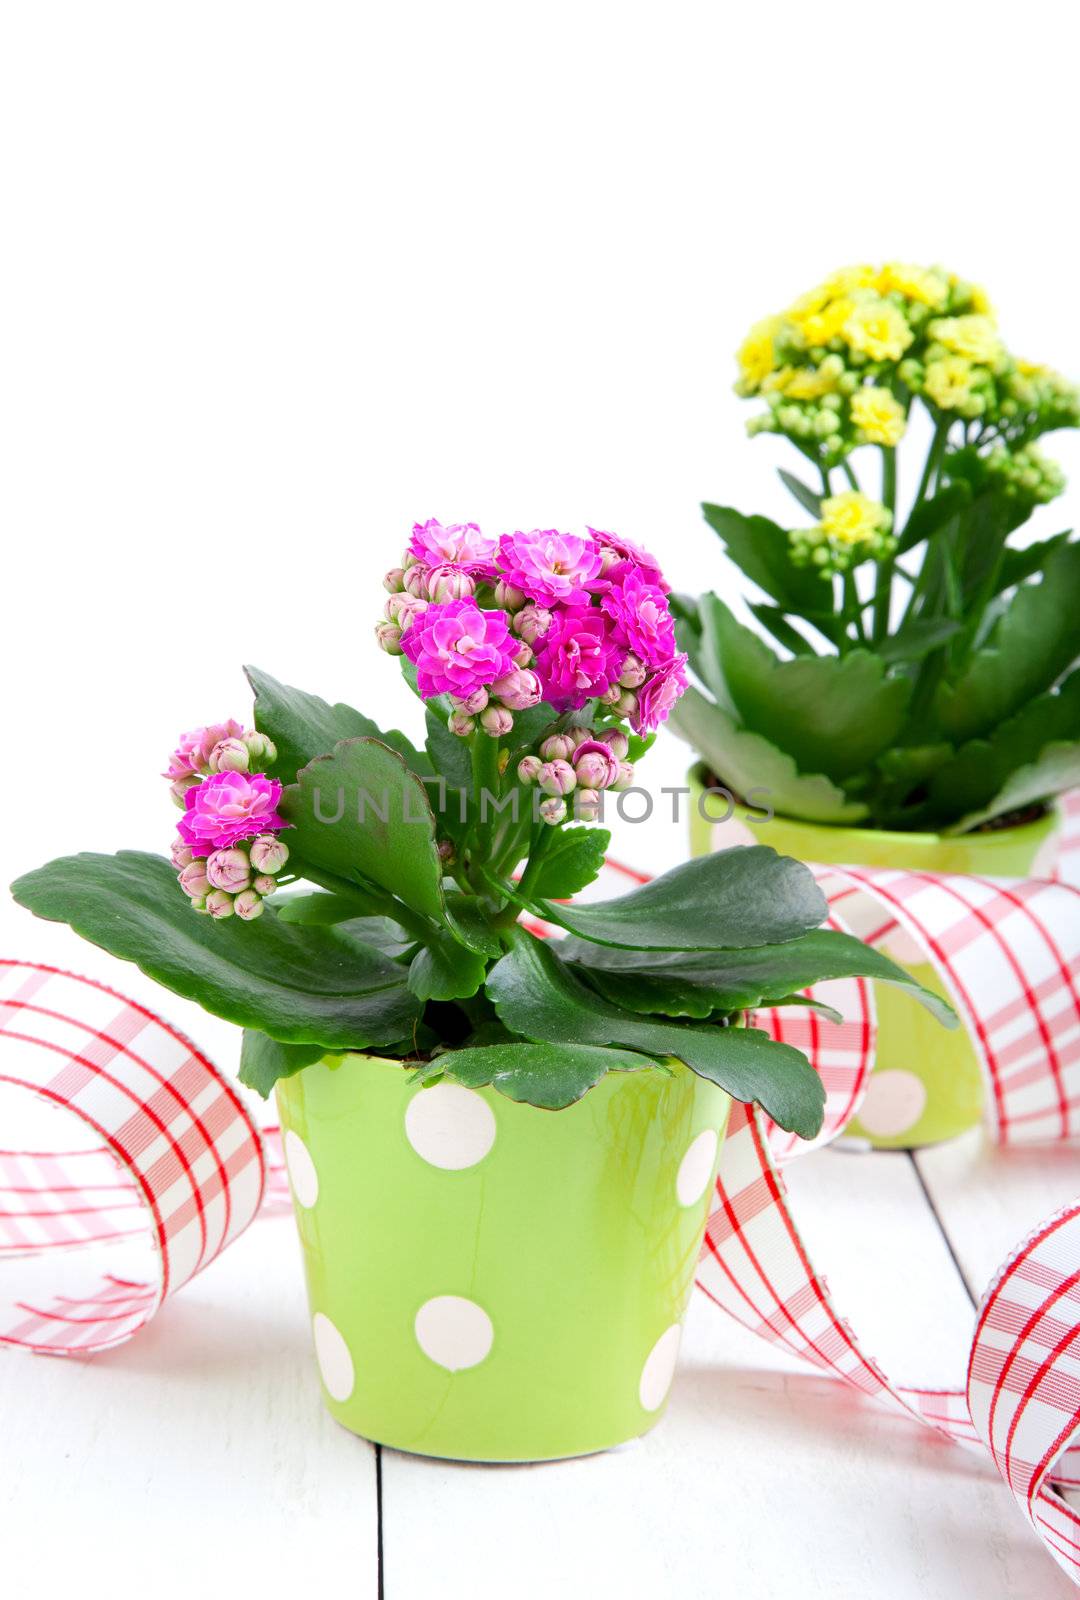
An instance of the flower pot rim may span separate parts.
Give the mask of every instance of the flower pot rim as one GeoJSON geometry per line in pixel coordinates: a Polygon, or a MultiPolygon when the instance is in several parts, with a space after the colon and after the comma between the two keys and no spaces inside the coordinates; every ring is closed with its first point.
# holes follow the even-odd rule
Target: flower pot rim
{"type": "MultiPolygon", "coordinates": [[[[1050,831],[1059,820],[1059,806],[1056,798],[1047,802],[1044,814],[1024,822],[1011,823],[1006,827],[960,834],[946,832],[871,828],[855,823],[835,823],[802,819],[780,811],[775,812],[774,818],[788,826],[839,836],[846,834],[865,840],[885,844],[901,841],[911,844],[922,844],[928,847],[975,841],[989,849],[997,839],[1011,844],[1042,831],[1050,831]]],[[[690,772],[691,780],[701,784],[706,774],[702,763],[695,763],[690,772]]]]}

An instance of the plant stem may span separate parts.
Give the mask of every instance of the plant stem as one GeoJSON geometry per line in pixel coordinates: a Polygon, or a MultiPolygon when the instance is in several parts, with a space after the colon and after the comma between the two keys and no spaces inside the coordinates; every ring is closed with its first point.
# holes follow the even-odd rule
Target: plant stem
{"type": "MultiPolygon", "coordinates": [[[[888,633],[891,609],[894,557],[888,557],[878,565],[874,596],[873,625],[873,641],[879,643],[885,639],[888,633]]],[[[882,501],[891,513],[895,530],[897,491],[897,456],[895,447],[882,447],[882,501]]]]}
{"type": "Polygon", "coordinates": [[[526,866],[518,885],[518,893],[525,898],[537,876],[545,855],[557,831],[556,827],[542,821],[534,825],[526,866]]]}

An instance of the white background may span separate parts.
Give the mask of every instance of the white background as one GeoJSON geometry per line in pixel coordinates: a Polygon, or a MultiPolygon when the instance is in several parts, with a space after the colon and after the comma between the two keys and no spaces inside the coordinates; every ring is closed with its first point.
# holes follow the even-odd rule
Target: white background
{"type": "MultiPolygon", "coordinates": [[[[847,261],[896,257],[942,264],[987,284],[1012,347],[1080,376],[1076,217],[1075,24],[1069,8],[1048,3],[856,5],[419,4],[25,3],[0,8],[0,529],[3,539],[2,879],[73,849],[166,848],[174,815],[158,773],[179,730],[249,710],[240,663],[250,659],[283,678],[415,729],[417,712],[393,665],[372,643],[382,577],[416,518],[474,519],[486,528],[609,526],[657,550],[677,588],[732,584],[697,507],[702,497],[790,517],[773,467],[791,463],[775,440],[745,441],[750,406],[732,396],[733,352],[748,324],[847,261]]],[[[56,960],[151,999],[145,979],[2,902],[0,953],[56,960]]],[[[619,842],[646,866],[680,859],[683,832],[660,822],[619,842]]],[[[236,1035],[170,998],[164,1009],[231,1066],[236,1035]]],[[[652,783],[679,781],[686,753],[668,737],[650,760],[652,783]]],[[[990,1486],[989,1516],[1013,1517],[1005,1492],[990,1486]]],[[[1075,471],[1077,438],[1059,437],[1053,451],[1075,471]]]]}

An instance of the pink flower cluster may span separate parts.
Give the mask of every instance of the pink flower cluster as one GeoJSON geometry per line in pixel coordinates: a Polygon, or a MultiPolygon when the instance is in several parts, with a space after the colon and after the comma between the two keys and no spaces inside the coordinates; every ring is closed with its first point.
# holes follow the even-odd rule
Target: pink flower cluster
{"type": "Polygon", "coordinates": [[[425,699],[448,694],[453,702],[452,728],[463,735],[472,732],[478,718],[484,731],[498,737],[510,731],[514,712],[543,701],[558,714],[580,709],[593,699],[601,700],[615,718],[627,717],[637,733],[651,733],[664,721],[687,685],[686,658],[677,651],[667,587],[654,557],[611,534],[588,529],[584,536],[539,529],[489,538],[474,524],[444,525],[432,521],[416,525],[402,565],[386,575],[390,599],[376,633],[384,650],[405,655],[416,668],[418,690],[425,699]]]}
{"type": "Polygon", "coordinates": [[[248,771],[254,760],[275,761],[278,755],[272,740],[231,720],[183,734],[166,770],[174,798],[183,809],[171,853],[181,886],[195,908],[218,919],[234,914],[247,921],[261,915],[263,899],[277,888],[276,876],[288,859],[289,849],[275,836],[290,825],[277,811],[283,785],[263,773],[248,771]]]}

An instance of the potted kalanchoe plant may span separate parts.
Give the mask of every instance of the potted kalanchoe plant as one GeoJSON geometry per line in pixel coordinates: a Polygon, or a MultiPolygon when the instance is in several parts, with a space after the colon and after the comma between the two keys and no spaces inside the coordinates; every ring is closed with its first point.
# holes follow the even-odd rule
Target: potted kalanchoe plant
{"type": "Polygon", "coordinates": [[[326,1396],[335,1417],[364,1436],[428,1454],[493,1460],[556,1457],[597,1449],[644,1431],[662,1410],[701,1240],[730,1095],[759,1103],[784,1127],[810,1137],[822,1122],[823,1087],[805,1057],[746,1022],[754,1005],[807,1002],[800,991],[820,978],[875,973],[919,992],[903,971],[848,936],[819,928],[827,909],[809,871],[767,847],[740,848],[687,864],[617,899],[577,905],[571,897],[598,876],[609,834],[590,825],[605,790],[632,782],[632,766],[686,684],[664,582],[652,557],[607,533],[483,535],[474,525],[415,527],[376,632],[426,707],[427,747],[251,669],[255,729],[227,722],[184,736],[167,770],[181,813],[171,859],[128,852],[61,859],[20,879],[14,895],[36,914],[58,920],[243,1029],[241,1080],[264,1094],[276,1086],[326,1396]]]}
{"type": "MultiPolygon", "coordinates": [[[[1056,826],[1054,797],[1080,781],[1080,545],[1064,532],[1018,546],[1011,541],[1037,508],[1062,492],[1064,475],[1037,445],[1044,433],[1080,424],[1078,390],[1053,371],[1012,356],[983,291],[941,270],[894,264],[841,270],[782,313],[755,325],[739,352],[738,393],[766,402],[748,431],[781,435],[804,457],[803,476],[780,473],[801,509],[791,527],[711,503],[703,511],[731,557],[761,593],[750,607],[761,630],[743,626],[716,594],[682,604],[682,639],[700,683],[681,699],[675,725],[701,755],[702,768],[736,795],[765,791],[775,818],[757,835],[807,861],[1002,875],[1030,874],[1056,826]]],[[[978,1119],[982,1086],[973,1048],[961,1034],[944,1049],[882,995],[879,1066],[901,1094],[894,1107],[887,1098],[862,1129],[888,1143],[921,1143],[957,1132],[978,1119]]],[[[695,815],[695,849],[708,849],[710,829],[695,815]]],[[[933,972],[918,962],[918,976],[933,985],[933,972]]]]}

